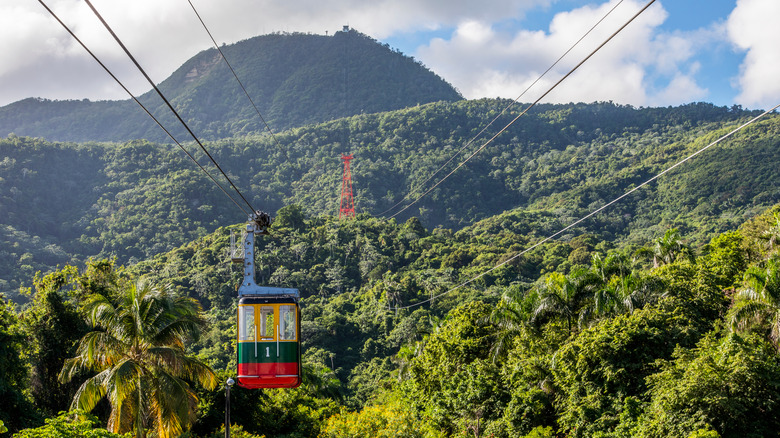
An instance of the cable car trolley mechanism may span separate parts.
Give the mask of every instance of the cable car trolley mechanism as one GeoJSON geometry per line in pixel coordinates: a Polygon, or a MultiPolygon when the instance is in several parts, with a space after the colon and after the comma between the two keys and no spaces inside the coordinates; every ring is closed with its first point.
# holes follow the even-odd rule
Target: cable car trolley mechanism
{"type": "Polygon", "coordinates": [[[292,288],[282,288],[258,286],[255,281],[254,250],[255,234],[268,234],[266,229],[270,224],[269,215],[258,211],[250,219],[242,239],[242,248],[236,247],[234,238],[231,239],[231,257],[233,262],[244,262],[244,278],[238,290],[237,384],[245,388],[296,388],[301,382],[301,370],[299,290],[292,288]]]}

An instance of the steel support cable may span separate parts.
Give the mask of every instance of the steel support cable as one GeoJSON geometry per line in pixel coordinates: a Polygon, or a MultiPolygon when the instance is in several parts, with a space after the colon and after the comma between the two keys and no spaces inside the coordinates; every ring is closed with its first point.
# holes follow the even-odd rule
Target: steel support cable
{"type": "Polygon", "coordinates": [[[455,153],[452,157],[429,176],[426,180],[414,187],[400,200],[395,204],[384,211],[378,214],[379,217],[390,211],[408,199],[412,192],[424,186],[436,175],[466,149],[470,146],[491,126],[515,104],[537,83],[548,73],[567,55],[581,42],[617,8],[624,0],[620,0],[600,19],[588,30],[567,50],[551,65],[537,78],[516,98],[511,102],[477,134],[455,153]]]}
{"type": "Polygon", "coordinates": [[[187,0],[205,30],[214,44],[215,47],[230,70],[246,96],[255,110],[258,116],[263,123],[287,161],[290,162],[290,160],[286,150],[284,149],[272,130],[260,112],[258,108],[245,87],[237,75],[237,74],[217,43],[200,15],[191,0],[187,0]]]}
{"type": "Polygon", "coordinates": [[[42,0],[38,0],[39,2],[88,53],[117,83],[142,109],[179,147],[214,183],[243,213],[249,215],[244,208],[225,190],[222,186],[194,157],[191,153],[186,150],[183,146],[162,124],[129,90],[93,52],[75,34],[42,0]]]}
{"type": "Polygon", "coordinates": [[[254,208],[235,185],[229,177],[219,165],[209,152],[168,100],[159,89],[152,79],[148,75],[135,58],[92,4],[89,0],[85,0],[86,3],[108,31],[147,80],[160,97],[192,137],[209,159],[213,163],[230,185],[246,204],[252,212],[256,211],[254,208]]]}
{"type": "Polygon", "coordinates": [[[432,301],[470,284],[482,277],[497,269],[522,256],[532,250],[560,235],[594,216],[638,190],[649,184],[712,147],[779,108],[779,104],[746,122],[724,135],[659,173],[637,186],[624,193],[603,206],[598,208],[551,235],[543,239],[501,263],[450,289],[426,300],[411,305],[396,307],[389,307],[390,310],[400,310],[415,307],[432,301]]]}
{"type": "Polygon", "coordinates": [[[611,40],[656,1],[650,0],[647,4],[618,29],[574,67],[524,110],[497,133],[487,141],[454,169],[421,195],[405,207],[388,218],[394,218],[427,195],[463,166],[492,142],[532,108],[572,74],[611,40]]]}

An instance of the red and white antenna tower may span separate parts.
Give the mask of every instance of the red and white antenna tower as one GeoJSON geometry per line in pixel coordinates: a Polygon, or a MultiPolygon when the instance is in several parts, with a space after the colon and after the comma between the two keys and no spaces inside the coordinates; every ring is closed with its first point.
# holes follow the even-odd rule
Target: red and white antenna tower
{"type": "Polygon", "coordinates": [[[350,160],[353,159],[352,154],[348,155],[341,154],[341,157],[344,162],[344,166],[342,182],[340,207],[339,212],[339,218],[346,217],[355,217],[354,202],[350,166],[350,160]]]}

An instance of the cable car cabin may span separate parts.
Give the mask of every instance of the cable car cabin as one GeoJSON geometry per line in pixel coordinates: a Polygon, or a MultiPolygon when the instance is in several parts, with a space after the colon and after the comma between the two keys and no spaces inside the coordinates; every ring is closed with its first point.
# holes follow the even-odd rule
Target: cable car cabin
{"type": "Polygon", "coordinates": [[[255,283],[254,250],[255,234],[267,234],[266,228],[270,225],[269,215],[257,211],[250,218],[242,238],[244,247],[239,250],[235,245],[235,240],[231,236],[231,259],[235,262],[242,262],[244,266],[244,278],[238,289],[239,302],[238,307],[237,380],[238,385],[245,388],[294,388],[301,384],[301,370],[299,290],[293,288],[261,287],[255,283]]]}
{"type": "Polygon", "coordinates": [[[250,296],[244,295],[238,302],[238,341],[237,345],[238,385],[247,388],[296,388],[301,382],[300,317],[298,298],[294,296],[250,296]]]}

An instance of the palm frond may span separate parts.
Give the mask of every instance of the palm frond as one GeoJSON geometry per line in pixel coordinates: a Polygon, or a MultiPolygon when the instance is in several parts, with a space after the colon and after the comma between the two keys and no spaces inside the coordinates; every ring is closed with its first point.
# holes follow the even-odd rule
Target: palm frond
{"type": "Polygon", "coordinates": [[[131,394],[137,392],[139,381],[145,372],[139,364],[132,360],[128,359],[124,359],[108,370],[108,376],[105,383],[108,397],[112,405],[119,405],[124,398],[131,394]]]}
{"type": "Polygon", "coordinates": [[[186,379],[197,383],[209,389],[215,388],[218,384],[216,375],[211,368],[202,362],[194,358],[187,356],[183,350],[171,347],[153,347],[148,350],[149,356],[149,363],[153,365],[158,372],[166,372],[178,378],[186,379]]]}
{"type": "Polygon", "coordinates": [[[744,299],[736,301],[729,314],[729,322],[733,330],[741,331],[746,330],[756,325],[759,325],[766,321],[767,317],[773,313],[770,307],[760,301],[747,299],[744,299]]]}
{"type": "Polygon", "coordinates": [[[82,358],[83,363],[93,368],[112,367],[122,357],[123,351],[127,348],[126,344],[122,342],[107,332],[97,331],[93,331],[85,335],[80,342],[77,351],[78,356],[82,358]]]}
{"type": "Polygon", "coordinates": [[[216,388],[219,384],[218,377],[208,365],[192,357],[184,356],[182,361],[184,365],[185,374],[185,378],[202,386],[207,389],[212,390],[216,388]]]}
{"type": "Polygon", "coordinates": [[[71,409],[80,409],[89,413],[105,395],[105,388],[104,383],[110,371],[106,370],[93,377],[86,380],[79,388],[74,396],[71,406],[71,409]]]}
{"type": "Polygon", "coordinates": [[[156,375],[156,383],[150,402],[150,411],[158,437],[177,437],[181,435],[184,429],[195,420],[195,412],[196,396],[187,383],[183,380],[164,372],[156,375]]]}
{"type": "Polygon", "coordinates": [[[126,432],[144,423],[145,413],[143,398],[140,394],[144,391],[139,385],[143,378],[144,370],[137,363],[129,359],[125,359],[109,370],[109,375],[105,382],[107,398],[112,408],[109,420],[109,426],[118,433],[126,432]]]}
{"type": "Polygon", "coordinates": [[[142,404],[139,392],[136,390],[131,392],[117,404],[112,404],[112,409],[109,415],[107,427],[111,432],[118,433],[124,433],[134,431],[137,438],[145,435],[145,416],[140,412],[144,412],[138,408],[142,404]]]}

